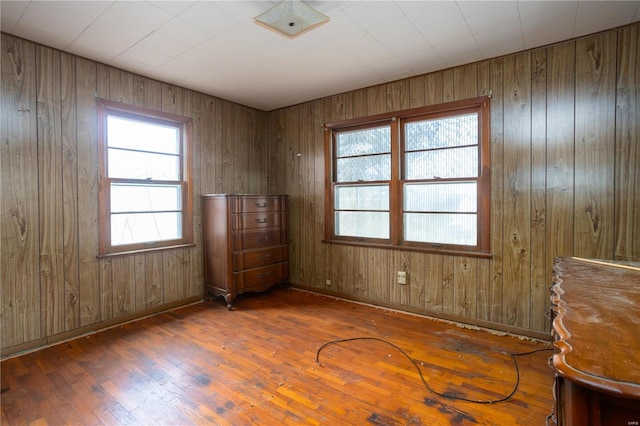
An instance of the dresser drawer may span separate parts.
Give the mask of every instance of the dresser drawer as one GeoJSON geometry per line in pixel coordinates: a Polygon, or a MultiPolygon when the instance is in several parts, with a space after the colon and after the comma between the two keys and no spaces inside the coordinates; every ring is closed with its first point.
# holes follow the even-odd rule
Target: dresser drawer
{"type": "Polygon", "coordinates": [[[233,209],[234,213],[249,213],[272,212],[282,211],[284,207],[281,202],[281,198],[276,196],[261,196],[257,195],[255,196],[243,196],[237,197],[234,201],[233,209]]]}
{"type": "Polygon", "coordinates": [[[235,250],[240,250],[273,246],[282,245],[286,244],[286,229],[282,228],[268,228],[264,229],[261,229],[237,231],[233,233],[234,245],[235,250]]]}
{"type": "Polygon", "coordinates": [[[236,274],[236,284],[239,291],[259,290],[263,288],[267,288],[274,284],[288,281],[288,262],[283,262],[281,263],[272,265],[265,267],[252,269],[237,273],[236,274]]]}
{"type": "Polygon", "coordinates": [[[234,253],[234,271],[239,271],[268,265],[281,262],[288,260],[288,247],[284,245],[282,246],[272,247],[267,249],[243,251],[234,253]]]}
{"type": "Polygon", "coordinates": [[[261,213],[257,213],[237,214],[233,215],[233,225],[235,230],[250,229],[272,227],[280,227],[282,222],[282,214],[278,212],[265,212],[261,213]]]}

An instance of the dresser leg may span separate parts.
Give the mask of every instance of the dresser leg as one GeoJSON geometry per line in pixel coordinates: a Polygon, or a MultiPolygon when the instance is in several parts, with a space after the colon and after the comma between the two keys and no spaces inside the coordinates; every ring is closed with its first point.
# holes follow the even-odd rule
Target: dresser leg
{"type": "Polygon", "coordinates": [[[235,298],[235,294],[227,292],[224,296],[225,300],[227,304],[227,308],[230,312],[232,309],[232,303],[235,298]]]}

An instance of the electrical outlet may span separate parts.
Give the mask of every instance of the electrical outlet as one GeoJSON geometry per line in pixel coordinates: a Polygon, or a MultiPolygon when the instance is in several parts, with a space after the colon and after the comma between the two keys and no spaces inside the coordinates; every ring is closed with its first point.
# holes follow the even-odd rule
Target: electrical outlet
{"type": "Polygon", "coordinates": [[[330,279],[326,279],[325,281],[325,285],[328,287],[332,286],[331,285],[331,281],[330,279]]]}
{"type": "Polygon", "coordinates": [[[407,275],[406,271],[398,271],[397,274],[397,280],[398,284],[405,285],[407,284],[407,275]]]}

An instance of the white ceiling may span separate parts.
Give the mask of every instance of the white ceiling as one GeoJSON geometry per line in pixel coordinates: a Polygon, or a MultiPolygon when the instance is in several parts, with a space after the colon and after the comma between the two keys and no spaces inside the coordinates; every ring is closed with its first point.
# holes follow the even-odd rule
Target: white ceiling
{"type": "Polygon", "coordinates": [[[308,5],[330,17],[330,22],[294,39],[288,39],[254,23],[253,19],[278,1],[2,1],[0,5],[1,31],[146,76],[267,111],[330,95],[537,47],[640,21],[640,1],[306,1],[308,5]]]}

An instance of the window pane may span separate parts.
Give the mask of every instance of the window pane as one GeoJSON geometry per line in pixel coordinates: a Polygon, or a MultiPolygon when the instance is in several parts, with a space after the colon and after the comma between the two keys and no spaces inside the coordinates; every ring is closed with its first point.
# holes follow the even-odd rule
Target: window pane
{"type": "Polygon", "coordinates": [[[116,147],[172,154],[179,154],[179,133],[177,127],[139,121],[121,117],[109,115],[107,119],[108,145],[110,148],[116,147]]]}
{"type": "Polygon", "coordinates": [[[361,130],[343,132],[337,133],[337,157],[365,155],[390,152],[390,126],[381,127],[361,130]]]}
{"type": "Polygon", "coordinates": [[[382,180],[389,180],[391,175],[391,156],[387,154],[362,157],[354,157],[339,159],[337,161],[337,182],[377,181],[382,180]]]}
{"type": "Polygon", "coordinates": [[[180,156],[146,153],[116,149],[108,149],[108,176],[112,178],[146,179],[161,180],[180,180],[180,156]]]}
{"type": "Polygon", "coordinates": [[[476,113],[423,121],[406,123],[405,128],[405,150],[409,151],[449,147],[478,144],[478,117],[476,113]]]}
{"type": "Polygon", "coordinates": [[[389,210],[389,189],[388,185],[356,185],[352,186],[338,186],[335,190],[335,210],[389,210]]]}
{"type": "Polygon", "coordinates": [[[409,180],[420,179],[455,178],[474,177],[478,177],[478,147],[470,147],[430,151],[411,152],[406,154],[405,175],[405,179],[409,180]]]}
{"type": "Polygon", "coordinates": [[[343,212],[335,212],[335,234],[341,236],[345,236],[389,239],[389,212],[343,212]]]}
{"type": "Polygon", "coordinates": [[[178,185],[143,185],[131,184],[111,183],[111,213],[124,212],[158,211],[175,210],[181,210],[181,187],[178,185]]]}
{"type": "Polygon", "coordinates": [[[404,240],[409,241],[476,246],[477,242],[477,214],[435,214],[413,213],[404,213],[404,240]]]}
{"type": "Polygon", "coordinates": [[[112,245],[119,245],[179,239],[182,237],[181,213],[175,212],[169,213],[145,213],[113,214],[111,217],[111,241],[112,245]]]}
{"type": "Polygon", "coordinates": [[[477,212],[477,182],[456,182],[454,183],[440,183],[404,184],[404,211],[453,212],[477,212]]]}

